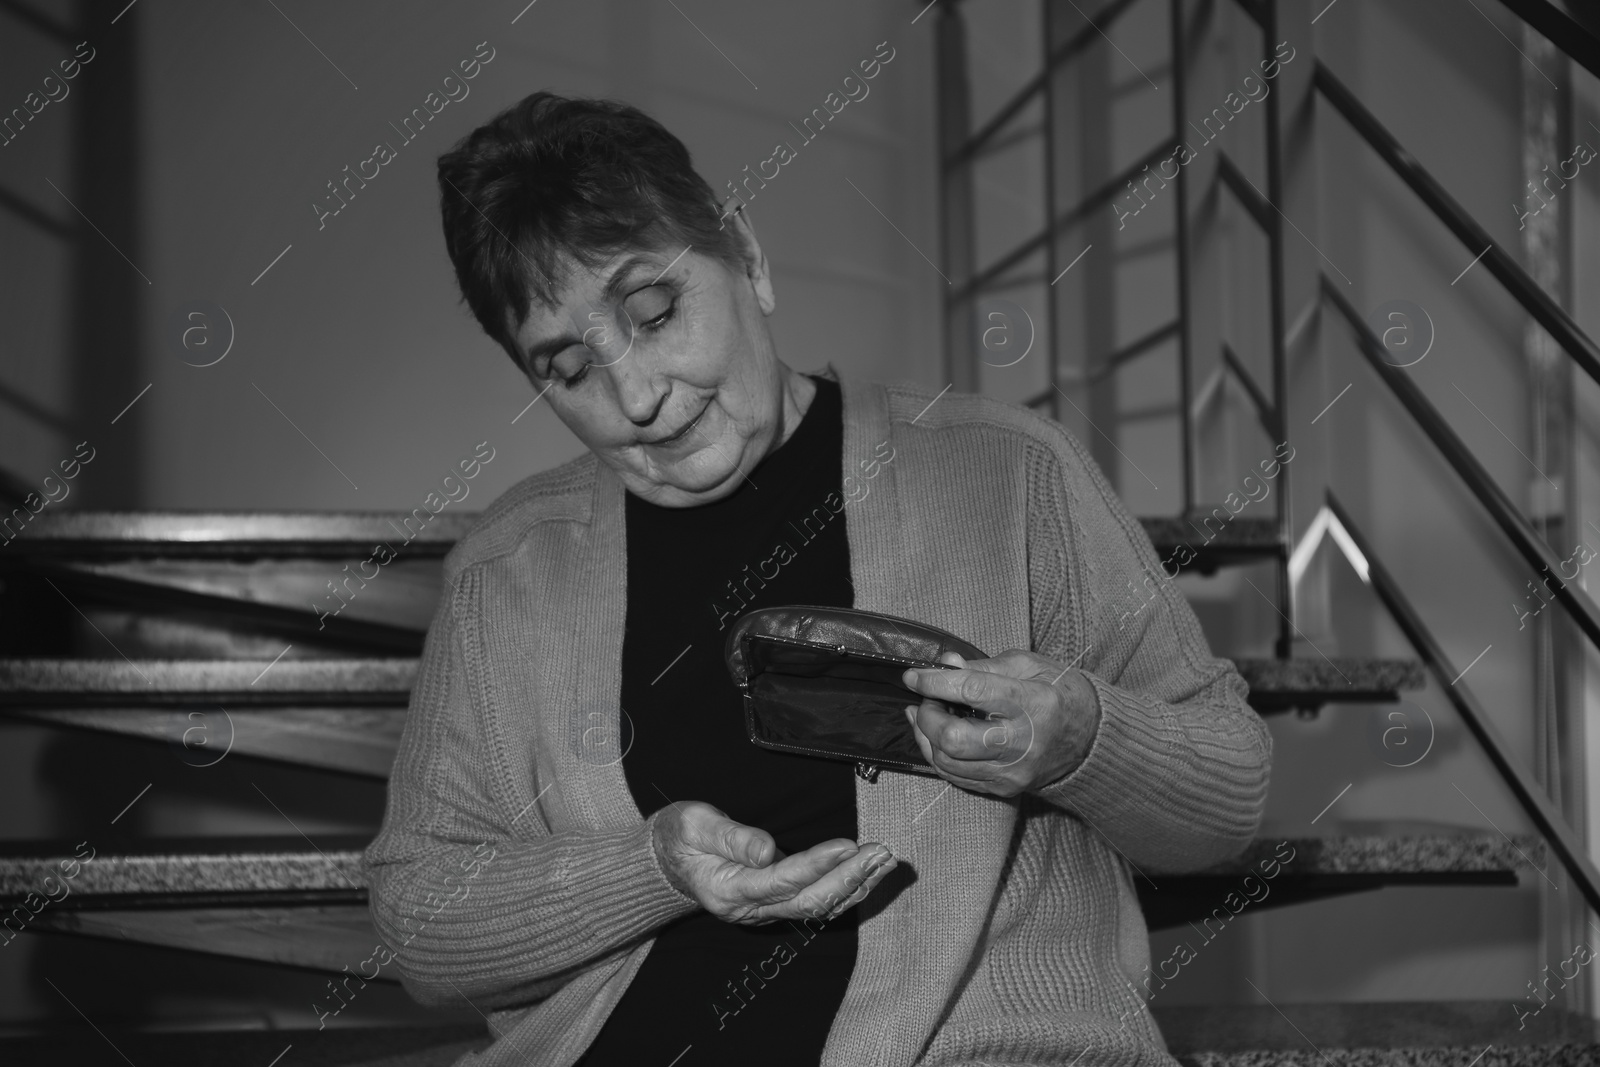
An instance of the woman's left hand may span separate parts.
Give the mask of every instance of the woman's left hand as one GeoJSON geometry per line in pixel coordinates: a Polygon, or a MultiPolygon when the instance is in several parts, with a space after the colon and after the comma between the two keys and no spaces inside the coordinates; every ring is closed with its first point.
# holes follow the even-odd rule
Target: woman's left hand
{"type": "Polygon", "coordinates": [[[948,652],[940,660],[963,669],[914,669],[904,672],[905,685],[924,698],[920,707],[908,706],[905,711],[922,754],[943,778],[970,791],[1010,797],[1051,784],[1076,769],[1087,755],[1099,724],[1100,709],[1094,690],[1082,674],[1030,651],[1011,650],[989,659],[966,661],[948,652]],[[989,719],[958,717],[947,712],[948,704],[963,704],[987,712],[989,719]]]}

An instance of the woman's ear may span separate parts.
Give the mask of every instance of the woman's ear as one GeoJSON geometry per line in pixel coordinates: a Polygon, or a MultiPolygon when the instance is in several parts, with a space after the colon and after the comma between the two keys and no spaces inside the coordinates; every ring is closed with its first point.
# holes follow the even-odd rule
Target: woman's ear
{"type": "Polygon", "coordinates": [[[745,273],[753,287],[759,305],[764,315],[770,315],[776,310],[776,299],[765,255],[756,237],[746,206],[741,205],[731,216],[729,220],[741,246],[741,252],[745,265],[745,273]]]}

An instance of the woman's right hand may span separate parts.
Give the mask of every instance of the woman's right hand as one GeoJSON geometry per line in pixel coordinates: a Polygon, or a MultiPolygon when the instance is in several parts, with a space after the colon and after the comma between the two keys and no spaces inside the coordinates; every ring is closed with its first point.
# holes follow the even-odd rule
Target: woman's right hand
{"type": "Polygon", "coordinates": [[[846,838],[827,841],[792,856],[785,856],[767,832],[735,822],[711,804],[691,801],[672,804],[656,813],[652,822],[655,853],[669,881],[720,920],[748,925],[760,925],[784,919],[831,919],[863,900],[898,863],[886,845],[873,843],[860,846],[846,838]]]}

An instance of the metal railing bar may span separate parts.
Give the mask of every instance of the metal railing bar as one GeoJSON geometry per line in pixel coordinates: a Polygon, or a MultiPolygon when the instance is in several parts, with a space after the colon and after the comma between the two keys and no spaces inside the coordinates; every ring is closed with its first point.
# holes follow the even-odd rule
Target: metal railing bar
{"type": "Polygon", "coordinates": [[[1218,178],[1234,195],[1264,232],[1270,234],[1275,221],[1271,205],[1248,181],[1225,153],[1219,153],[1217,172],[1218,178]]]}
{"type": "MultiPolygon", "coordinates": [[[[1180,438],[1182,473],[1182,508],[1186,514],[1192,509],[1194,493],[1192,427],[1190,412],[1190,393],[1192,385],[1191,351],[1189,330],[1190,310],[1187,174],[1181,165],[1176,179],[1174,236],[1176,247],[1176,277],[1177,302],[1180,438]]],[[[1186,41],[1183,14],[1183,0],[1169,0],[1169,35],[1173,81],[1173,129],[1182,129],[1186,110],[1186,41]]]]}
{"type": "Polygon", "coordinates": [[[1164,341],[1177,335],[1180,324],[1176,319],[1152,330],[1124,346],[1107,357],[1097,366],[1090,371],[1089,381],[1097,381],[1116,371],[1120,365],[1141,355],[1164,341]]]}
{"type": "MultiPolygon", "coordinates": [[[[1235,0],[1236,4],[1261,28],[1265,31],[1268,29],[1268,19],[1260,0],[1235,0]]],[[[1272,48],[1270,40],[1267,47],[1272,48]]]]}
{"type": "Polygon", "coordinates": [[[1223,362],[1245,389],[1257,410],[1258,416],[1263,427],[1274,440],[1281,438],[1280,422],[1275,407],[1260,388],[1251,373],[1228,344],[1224,341],[1221,346],[1223,362]]]}
{"type": "Polygon", "coordinates": [[[10,211],[25,221],[59,238],[70,240],[77,236],[77,229],[74,225],[57,220],[26,201],[7,190],[0,188],[0,207],[10,211]]]}
{"type": "MultiPolygon", "coordinates": [[[[990,138],[1023,108],[1031,97],[1042,90],[1050,72],[1099,38],[1099,32],[1092,23],[1051,54],[1040,73],[1026,83],[973,135],[945,159],[944,166],[950,168],[962,165],[978,152],[986,140],[990,138]]],[[[1118,0],[1100,14],[1106,18],[1100,28],[1107,29],[1137,0],[1118,0]]]]}
{"type": "Polygon", "coordinates": [[[1600,77],[1600,33],[1590,24],[1578,20],[1544,0],[1501,0],[1502,4],[1544,36],[1558,49],[1596,75],[1600,77]]]}
{"type": "Polygon", "coordinates": [[[1328,68],[1318,61],[1314,75],[1314,85],[1425,204],[1465,245],[1472,255],[1481,255],[1484,265],[1523,306],[1596,382],[1600,382],[1600,349],[1574,322],[1437,182],[1328,68]]]}
{"type": "Polygon", "coordinates": [[[1354,332],[1359,350],[1482,505],[1528,564],[1540,572],[1546,585],[1593,644],[1600,649],[1600,610],[1585,592],[1573,582],[1560,578],[1560,561],[1487,472],[1410,377],[1384,359],[1385,349],[1352,305],[1325,274],[1321,278],[1322,295],[1336,307],[1354,332]]]}
{"type": "Polygon", "coordinates": [[[1029,272],[1010,275],[987,282],[981,287],[988,292],[994,292],[1034,285],[1042,284],[1048,281],[1049,276],[1046,271],[1029,272]]]}
{"type": "Polygon", "coordinates": [[[0,0],[0,10],[27,24],[40,33],[67,44],[73,44],[82,39],[72,28],[28,7],[17,0],[0,0]]]}
{"type": "MultiPolygon", "coordinates": [[[[1057,384],[1081,386],[1094,384],[1117,370],[1120,364],[1138,356],[1178,333],[1180,323],[1175,320],[1151,331],[1113,353],[1085,373],[1057,376],[1057,384]]],[[[1054,386],[1041,392],[1034,398],[1024,402],[1030,406],[1049,398],[1054,392],[1054,386]]]]}
{"type": "Polygon", "coordinates": [[[1510,748],[1487,713],[1459,680],[1455,667],[1404,595],[1400,587],[1375,554],[1370,543],[1329,489],[1325,501],[1367,563],[1369,580],[1386,609],[1439,682],[1441,688],[1529,818],[1550,844],[1591,908],[1600,914],[1600,875],[1575,834],[1541,788],[1511,759],[1510,748]]]}
{"type": "MultiPolygon", "coordinates": [[[[1148,88],[1150,82],[1146,81],[1145,77],[1137,75],[1107,87],[1107,100],[1116,101],[1141,92],[1148,88]]],[[[1157,82],[1171,73],[1170,64],[1161,63],[1144,68],[1144,75],[1157,82]]]]}
{"type": "Polygon", "coordinates": [[[1092,211],[1109,202],[1121,187],[1129,182],[1144,169],[1171,152],[1170,148],[1159,144],[1123,171],[1111,178],[1045,230],[1024,241],[990,266],[980,271],[949,295],[948,300],[952,302],[968,298],[990,281],[1040,249],[1050,240],[1082,220],[1092,211]]]}
{"type": "MultiPolygon", "coordinates": [[[[1017,273],[984,282],[980,287],[984,292],[993,292],[1046,283],[1054,276],[1049,271],[1030,271],[1023,273],[1017,273]]],[[[1178,243],[1169,235],[1150,241],[1119,249],[1117,255],[1119,262],[1126,263],[1145,257],[1167,254],[1178,243]]]]}
{"type": "MultiPolygon", "coordinates": [[[[1281,138],[1281,93],[1273,93],[1265,100],[1266,201],[1274,211],[1265,230],[1268,238],[1272,384],[1275,421],[1281,428],[1288,409],[1284,227],[1287,216],[1278,205],[1285,204],[1281,138]]],[[[1281,555],[1276,570],[1280,628],[1275,651],[1279,659],[1291,657],[1294,631],[1291,615],[1293,609],[1287,555],[1281,555]]],[[[1280,474],[1276,512],[1279,542],[1285,546],[1293,542],[1292,483],[1294,477],[1286,466],[1280,474]]],[[[1263,35],[1263,71],[1274,58],[1274,42],[1277,38],[1277,0],[1261,0],[1257,20],[1263,35]]]]}
{"type": "Polygon", "coordinates": [[[1126,410],[1118,413],[1118,423],[1140,421],[1179,416],[1181,406],[1175,403],[1167,403],[1126,410]]]}
{"type": "MultiPolygon", "coordinates": [[[[1055,13],[1060,7],[1046,1],[1040,8],[1043,63],[1041,100],[1043,117],[1042,124],[1044,219],[1054,219],[1056,212],[1056,192],[1055,69],[1050,63],[1050,46],[1055,30],[1055,13]]],[[[1046,350],[1048,369],[1053,380],[1058,377],[1063,347],[1060,343],[1059,308],[1055,293],[1045,290],[1047,343],[1046,350]]],[[[1056,278],[1057,256],[1057,241],[1046,242],[1044,275],[1049,278],[1056,278]]],[[[1061,420],[1060,396],[1051,397],[1050,416],[1057,421],[1061,420]]]]}
{"type": "Polygon", "coordinates": [[[985,156],[997,154],[1015,145],[1026,141],[1031,138],[1041,136],[1044,131],[1044,124],[1040,123],[1021,126],[987,145],[979,154],[985,156]]]}

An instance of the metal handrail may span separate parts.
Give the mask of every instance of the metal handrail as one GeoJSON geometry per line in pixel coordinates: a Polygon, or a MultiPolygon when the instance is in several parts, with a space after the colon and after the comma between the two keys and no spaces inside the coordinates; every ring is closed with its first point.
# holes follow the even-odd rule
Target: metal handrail
{"type": "Polygon", "coordinates": [[[1244,363],[1227,343],[1223,342],[1221,347],[1222,361],[1245,389],[1257,411],[1258,418],[1266,432],[1276,441],[1283,437],[1281,421],[1277,410],[1261,389],[1244,363]]]}
{"type": "Polygon", "coordinates": [[[1111,201],[1121,188],[1148,167],[1171,153],[1171,149],[1165,142],[1159,144],[1093,191],[1070,210],[1047,224],[1045,229],[1024,241],[983,269],[947,297],[947,302],[956,302],[970,297],[1020,262],[1041,249],[1056,236],[1085,219],[1093,211],[1111,201]]]}
{"type": "MultiPolygon", "coordinates": [[[[1113,374],[1121,364],[1146,352],[1178,334],[1181,324],[1176,319],[1150,331],[1119,349],[1099,362],[1080,378],[1066,380],[1076,384],[1096,384],[1113,374]]],[[[1034,406],[1056,394],[1056,386],[1063,380],[1058,378],[1057,382],[1043,390],[1033,398],[1022,402],[1026,406],[1034,406]]]]}
{"type": "MultiPolygon", "coordinates": [[[[1567,55],[1587,68],[1592,73],[1600,77],[1600,22],[1578,20],[1544,0],[1500,0],[1514,14],[1546,37],[1567,55]]],[[[1592,21],[1596,16],[1588,15],[1592,21]]]]}
{"type": "Polygon", "coordinates": [[[1048,58],[1039,74],[1033,77],[996,111],[980,130],[972,135],[942,162],[947,169],[965,164],[982,149],[987,141],[991,138],[1024,107],[1032,96],[1042,90],[1052,72],[1093,41],[1107,27],[1114,23],[1136,0],[1117,0],[1104,11],[1097,13],[1105,19],[1099,27],[1091,20],[1088,26],[1053,52],[1048,58]]]}
{"type": "Polygon", "coordinates": [[[1218,178],[1232,192],[1263,232],[1270,232],[1275,220],[1272,204],[1256,190],[1225,151],[1219,150],[1217,169],[1218,178]]]}
{"type": "Polygon", "coordinates": [[[1594,645],[1600,649],[1600,610],[1583,590],[1559,575],[1560,561],[1410,377],[1384,359],[1385,348],[1338,287],[1324,275],[1321,279],[1321,295],[1341,313],[1355,334],[1359,350],[1482,505],[1528,564],[1539,570],[1548,588],[1552,577],[1557,583],[1550,589],[1594,645]]]}
{"type": "Polygon", "coordinates": [[[1584,846],[1535,780],[1513,761],[1509,747],[1483,708],[1462,683],[1454,666],[1374,552],[1369,542],[1330,490],[1325,493],[1327,504],[1367,563],[1367,579],[1403,633],[1437,679],[1443,691],[1528,816],[1550,844],[1591,908],[1600,914],[1600,873],[1589,859],[1584,846]]]}
{"type": "Polygon", "coordinates": [[[1530,277],[1444,189],[1320,60],[1315,67],[1314,85],[1400,178],[1410,187],[1439,220],[1443,222],[1521,304],[1596,382],[1600,384],[1600,349],[1578,326],[1572,318],[1530,277]]]}

